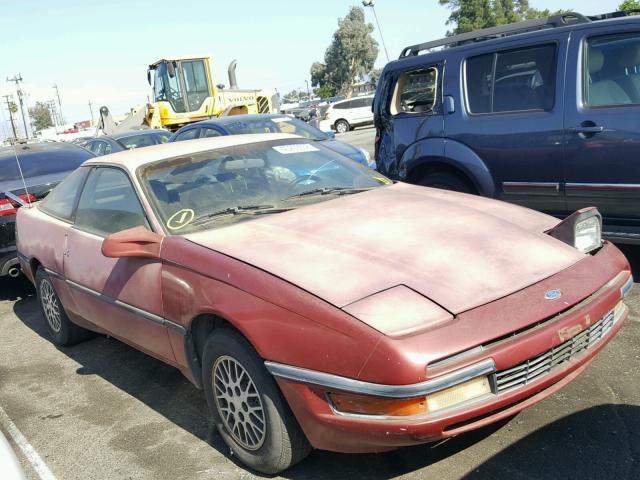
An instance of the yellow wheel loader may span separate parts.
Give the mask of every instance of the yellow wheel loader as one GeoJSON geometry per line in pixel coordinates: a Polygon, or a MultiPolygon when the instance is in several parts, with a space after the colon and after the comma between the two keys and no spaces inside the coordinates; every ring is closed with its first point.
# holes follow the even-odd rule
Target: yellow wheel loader
{"type": "Polygon", "coordinates": [[[193,58],[162,59],[150,65],[146,76],[153,91],[153,102],[131,112],[127,117],[117,124],[112,118],[107,107],[101,107],[98,128],[106,134],[138,128],[163,128],[174,131],[187,124],[219,116],[240,114],[271,113],[278,110],[277,94],[261,90],[238,89],[235,72],[237,61],[230,62],[228,72],[230,85],[228,89],[221,85],[215,85],[209,57],[193,58]]]}

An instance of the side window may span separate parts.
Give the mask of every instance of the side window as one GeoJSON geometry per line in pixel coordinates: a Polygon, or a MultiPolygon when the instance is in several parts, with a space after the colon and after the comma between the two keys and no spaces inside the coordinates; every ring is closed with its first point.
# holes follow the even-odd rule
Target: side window
{"type": "Polygon", "coordinates": [[[196,128],[192,128],[177,135],[175,142],[176,141],[182,141],[194,139],[197,137],[198,129],[196,128]]]}
{"type": "Polygon", "coordinates": [[[474,114],[508,112],[534,110],[549,110],[553,107],[555,99],[556,45],[550,44],[541,46],[493,53],[470,58],[465,61],[465,80],[468,111],[474,114]]]}
{"type": "Polygon", "coordinates": [[[82,167],[75,170],[53,189],[49,195],[41,202],[39,208],[53,216],[64,220],[71,221],[73,210],[79,191],[90,168],[82,167]]]}
{"type": "Polygon", "coordinates": [[[343,102],[335,104],[333,108],[336,109],[348,109],[352,108],[352,101],[347,101],[343,102]]]}
{"type": "Polygon", "coordinates": [[[93,141],[90,145],[89,150],[98,156],[100,156],[105,154],[105,142],[101,141],[93,141]]]}
{"type": "Polygon", "coordinates": [[[75,226],[81,229],[98,235],[105,236],[120,231],[138,226],[149,226],[141,206],[130,181],[126,173],[119,169],[107,167],[99,167],[92,170],[79,201],[75,219],[75,226]]]}
{"type": "Polygon", "coordinates": [[[170,134],[162,133],[157,135],[156,134],[155,139],[157,144],[161,144],[168,143],[168,142],[170,138],[170,134]]]}
{"type": "Polygon", "coordinates": [[[112,148],[110,144],[105,142],[104,143],[104,155],[110,154],[112,152],[112,148]]]}
{"type": "Polygon", "coordinates": [[[584,98],[585,105],[592,107],[640,104],[640,33],[601,36],[589,38],[586,42],[583,70],[584,98]]]}
{"type": "Polygon", "coordinates": [[[364,102],[366,107],[372,107],[374,99],[374,97],[364,97],[364,102]]]}
{"type": "Polygon", "coordinates": [[[402,113],[427,113],[433,111],[436,101],[436,96],[438,77],[438,70],[434,67],[430,67],[402,73],[396,82],[390,106],[390,114],[395,115],[402,113]]]}
{"type": "Polygon", "coordinates": [[[119,139],[117,141],[126,149],[130,149],[141,148],[154,145],[155,143],[152,135],[146,134],[141,135],[137,135],[119,139]]]}
{"type": "Polygon", "coordinates": [[[208,138],[213,137],[222,136],[222,133],[216,129],[210,128],[203,128],[201,132],[201,138],[208,138]]]}

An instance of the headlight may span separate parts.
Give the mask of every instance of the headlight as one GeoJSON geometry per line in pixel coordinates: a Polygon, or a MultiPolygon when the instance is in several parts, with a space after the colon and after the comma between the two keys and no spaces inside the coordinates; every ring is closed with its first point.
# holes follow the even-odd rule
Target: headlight
{"type": "Polygon", "coordinates": [[[588,253],[600,247],[602,241],[601,237],[602,229],[602,218],[596,207],[589,207],[578,211],[569,216],[555,227],[547,232],[551,236],[573,246],[583,253],[588,253]]]}
{"type": "Polygon", "coordinates": [[[599,216],[591,216],[575,223],[574,230],[574,246],[583,253],[587,253],[599,247],[601,243],[601,221],[599,216]]]}

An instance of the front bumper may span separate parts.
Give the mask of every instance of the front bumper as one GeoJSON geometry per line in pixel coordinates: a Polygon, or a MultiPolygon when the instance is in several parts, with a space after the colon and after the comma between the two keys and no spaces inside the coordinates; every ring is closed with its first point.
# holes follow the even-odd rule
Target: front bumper
{"type": "MultiPolygon", "coordinates": [[[[289,371],[267,362],[290,406],[312,445],[317,448],[334,451],[358,453],[383,451],[437,440],[475,429],[511,416],[553,394],[579,375],[620,329],[629,312],[622,300],[633,284],[628,271],[623,271],[599,290],[567,311],[515,335],[489,343],[476,353],[464,357],[464,367],[452,371],[462,371],[472,365],[493,364],[493,371],[488,374],[493,393],[441,411],[412,417],[381,417],[340,413],[333,408],[328,399],[328,393],[341,391],[385,395],[393,395],[393,389],[401,389],[399,396],[432,384],[439,376],[421,384],[399,386],[379,385],[369,392],[362,390],[362,385],[353,387],[349,383],[331,382],[308,375],[298,378],[289,371]]],[[[366,387],[377,384],[359,382],[366,387]]],[[[428,388],[420,392],[428,395],[428,388]]]]}

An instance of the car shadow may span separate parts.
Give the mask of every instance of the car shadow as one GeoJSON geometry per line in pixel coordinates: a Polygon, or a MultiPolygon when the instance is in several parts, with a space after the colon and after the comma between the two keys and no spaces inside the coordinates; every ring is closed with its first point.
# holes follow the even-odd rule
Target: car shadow
{"type": "Polygon", "coordinates": [[[637,433],[640,429],[640,407],[635,405],[617,404],[605,404],[586,409],[564,417],[537,430],[501,451],[466,475],[464,479],[510,478],[537,479],[640,479],[640,444],[637,433]]]}
{"type": "Polygon", "coordinates": [[[35,296],[35,291],[32,284],[28,280],[27,278],[22,275],[16,278],[4,277],[0,277],[0,301],[14,301],[26,298],[30,298],[35,296]]]}

